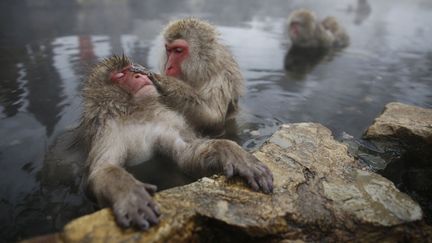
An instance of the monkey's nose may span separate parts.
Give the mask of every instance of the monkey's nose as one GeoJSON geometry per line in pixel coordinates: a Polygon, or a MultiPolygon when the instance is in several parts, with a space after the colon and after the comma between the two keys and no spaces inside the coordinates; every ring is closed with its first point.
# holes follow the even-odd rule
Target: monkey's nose
{"type": "Polygon", "coordinates": [[[135,79],[146,78],[147,78],[147,76],[140,73],[135,73],[134,76],[135,79]]]}

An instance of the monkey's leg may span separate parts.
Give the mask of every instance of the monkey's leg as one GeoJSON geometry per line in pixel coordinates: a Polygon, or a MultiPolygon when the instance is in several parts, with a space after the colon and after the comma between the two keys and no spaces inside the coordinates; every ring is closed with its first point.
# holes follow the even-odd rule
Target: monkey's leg
{"type": "Polygon", "coordinates": [[[253,190],[257,191],[261,190],[265,193],[271,193],[273,190],[273,176],[268,167],[249,153],[242,149],[239,145],[232,141],[221,139],[215,139],[213,140],[196,140],[190,144],[182,154],[180,160],[180,166],[189,170],[196,170],[196,169],[208,172],[216,172],[223,173],[229,178],[233,176],[240,176],[246,181],[253,190]]]}
{"type": "Polygon", "coordinates": [[[121,167],[113,165],[106,165],[102,167],[95,169],[90,173],[89,180],[89,187],[96,197],[100,205],[107,205],[112,207],[117,223],[123,227],[135,226],[141,229],[146,229],[151,225],[159,223],[158,217],[160,213],[155,203],[152,199],[152,196],[155,192],[157,188],[153,185],[143,183],[138,181],[134,177],[121,167]]]}

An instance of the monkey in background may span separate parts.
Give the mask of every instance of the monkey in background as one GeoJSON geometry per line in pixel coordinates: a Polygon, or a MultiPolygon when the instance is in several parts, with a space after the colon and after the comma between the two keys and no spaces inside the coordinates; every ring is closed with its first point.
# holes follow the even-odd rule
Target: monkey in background
{"type": "Polygon", "coordinates": [[[96,65],[84,84],[82,93],[84,106],[81,122],[78,128],[79,139],[88,146],[88,156],[86,164],[88,169],[87,182],[89,188],[100,206],[108,206],[112,208],[117,222],[120,226],[127,227],[134,226],[141,229],[146,229],[151,226],[158,223],[160,213],[156,204],[152,199],[152,195],[156,190],[156,186],[144,183],[137,180],[123,168],[127,162],[146,161],[156,153],[161,153],[173,159],[183,170],[205,174],[216,173],[222,173],[228,177],[239,176],[243,178],[253,190],[271,193],[273,189],[273,177],[271,172],[265,165],[232,141],[221,139],[206,139],[197,137],[192,129],[187,123],[181,114],[168,108],[159,101],[161,97],[154,85],[155,79],[152,74],[139,65],[133,63],[126,57],[113,56],[96,65]]]}
{"type": "Polygon", "coordinates": [[[229,50],[219,40],[219,34],[214,26],[202,20],[195,18],[185,18],[168,23],[162,33],[165,43],[165,50],[160,61],[162,75],[157,75],[154,83],[161,94],[161,101],[168,106],[181,113],[195,130],[201,134],[215,136],[224,134],[227,122],[232,121],[238,109],[238,100],[244,89],[244,79],[237,64],[229,50]]]}
{"type": "Polygon", "coordinates": [[[312,11],[304,9],[293,11],[288,19],[288,33],[294,47],[309,48],[322,48],[326,49],[335,48],[342,48],[349,45],[349,37],[343,27],[337,22],[336,18],[330,16],[325,18],[322,22],[318,22],[316,16],[312,11]]]}

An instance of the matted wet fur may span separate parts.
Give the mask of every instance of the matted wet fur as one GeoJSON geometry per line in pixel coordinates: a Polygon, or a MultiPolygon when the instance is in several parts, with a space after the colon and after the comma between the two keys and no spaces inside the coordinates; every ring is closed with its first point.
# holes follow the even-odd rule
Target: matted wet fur
{"type": "MultiPolygon", "coordinates": [[[[155,186],[138,181],[122,167],[128,162],[145,161],[152,157],[154,153],[160,153],[173,159],[184,170],[203,174],[222,173],[228,177],[239,176],[243,178],[253,190],[271,193],[273,186],[273,179],[271,171],[253,156],[245,151],[233,141],[218,139],[207,139],[197,137],[193,129],[189,127],[182,115],[168,108],[160,102],[161,96],[152,85],[146,87],[146,93],[141,92],[129,93],[113,82],[113,77],[122,76],[127,77],[127,67],[133,64],[126,56],[114,56],[104,60],[97,65],[84,83],[82,92],[84,107],[81,122],[78,128],[80,138],[88,147],[88,156],[87,161],[88,175],[87,184],[100,206],[108,206],[112,208],[118,224],[124,227],[135,226],[141,229],[146,229],[150,226],[158,223],[160,213],[151,196],[156,190],[155,186]]],[[[133,70],[132,76],[136,77],[133,70]]]]}

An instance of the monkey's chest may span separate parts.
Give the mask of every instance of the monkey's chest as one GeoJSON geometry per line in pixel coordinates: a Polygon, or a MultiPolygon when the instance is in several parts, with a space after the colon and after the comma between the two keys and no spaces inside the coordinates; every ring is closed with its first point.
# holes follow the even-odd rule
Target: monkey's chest
{"type": "Polygon", "coordinates": [[[127,151],[127,156],[126,163],[129,165],[133,165],[138,164],[144,162],[148,160],[153,156],[157,140],[160,135],[158,131],[157,125],[153,124],[147,124],[143,125],[129,125],[125,126],[124,132],[122,136],[126,145],[127,151]]]}
{"type": "Polygon", "coordinates": [[[154,155],[156,149],[173,140],[179,136],[177,131],[171,126],[163,122],[150,122],[143,124],[130,124],[125,126],[121,135],[126,145],[127,151],[127,156],[126,163],[129,165],[133,165],[141,163],[150,160],[154,155]]]}

